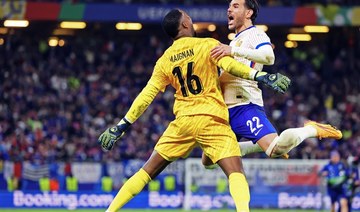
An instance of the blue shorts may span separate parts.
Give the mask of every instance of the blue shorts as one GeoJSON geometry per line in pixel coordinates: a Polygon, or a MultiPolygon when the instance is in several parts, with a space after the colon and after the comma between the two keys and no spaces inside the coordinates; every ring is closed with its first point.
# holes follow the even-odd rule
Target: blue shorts
{"type": "Polygon", "coordinates": [[[274,127],[268,119],[265,113],[264,108],[255,104],[249,103],[251,104],[238,106],[229,109],[229,113],[230,123],[232,129],[236,135],[238,140],[244,138],[250,140],[255,143],[264,136],[273,133],[278,133],[274,127]]]}
{"type": "Polygon", "coordinates": [[[329,188],[328,186],[328,195],[330,196],[331,202],[332,203],[334,203],[338,201],[343,198],[346,198],[346,193],[344,189],[342,187],[338,188],[329,188]]]}

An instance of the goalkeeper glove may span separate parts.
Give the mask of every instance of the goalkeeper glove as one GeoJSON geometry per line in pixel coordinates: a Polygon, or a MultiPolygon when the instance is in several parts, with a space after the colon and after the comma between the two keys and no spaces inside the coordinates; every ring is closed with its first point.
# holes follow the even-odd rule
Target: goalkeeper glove
{"type": "Polygon", "coordinates": [[[118,123],[118,125],[111,127],[107,129],[102,133],[98,139],[98,142],[101,146],[104,151],[108,151],[112,149],[115,143],[124,135],[126,130],[130,127],[131,123],[124,118],[118,123]]]}
{"type": "Polygon", "coordinates": [[[260,71],[255,74],[255,80],[259,82],[261,82],[270,87],[276,91],[281,93],[284,94],[287,90],[291,83],[291,81],[288,77],[283,75],[279,73],[274,74],[270,74],[266,72],[265,72],[260,71]]]}

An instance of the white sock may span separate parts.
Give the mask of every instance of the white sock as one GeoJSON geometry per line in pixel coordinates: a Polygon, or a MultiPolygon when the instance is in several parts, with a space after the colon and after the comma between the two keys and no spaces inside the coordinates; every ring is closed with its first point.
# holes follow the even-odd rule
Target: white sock
{"type": "Polygon", "coordinates": [[[307,125],[309,126],[298,128],[291,128],[293,129],[297,132],[294,132],[300,137],[301,141],[300,143],[304,140],[308,138],[318,137],[317,136],[317,132],[316,128],[310,125],[307,125]]]}
{"type": "Polygon", "coordinates": [[[256,142],[255,144],[251,141],[246,141],[242,142],[239,142],[239,144],[241,152],[241,156],[248,155],[246,154],[258,152],[263,152],[263,150],[256,142]]]}
{"type": "Polygon", "coordinates": [[[267,154],[273,152],[271,156],[273,157],[280,156],[286,153],[287,153],[297,146],[306,139],[312,137],[316,137],[317,135],[317,131],[314,127],[310,126],[305,126],[307,127],[295,128],[290,128],[285,130],[277,137],[274,140],[266,151],[267,154]]]}

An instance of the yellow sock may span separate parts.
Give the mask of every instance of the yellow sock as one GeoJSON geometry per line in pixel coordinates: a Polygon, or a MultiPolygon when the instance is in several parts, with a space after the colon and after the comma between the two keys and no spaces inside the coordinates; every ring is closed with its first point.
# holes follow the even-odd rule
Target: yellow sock
{"type": "Polygon", "coordinates": [[[236,206],[237,212],[249,212],[249,208],[250,196],[249,187],[246,179],[244,175],[240,173],[231,173],[229,177],[229,187],[230,193],[234,201],[236,206]]]}
{"type": "Polygon", "coordinates": [[[122,207],[135,196],[143,189],[145,185],[151,181],[151,179],[147,172],[146,172],[142,169],[141,169],[130,178],[126,182],[121,188],[113,200],[109,207],[107,211],[110,212],[115,212],[122,207]]]}

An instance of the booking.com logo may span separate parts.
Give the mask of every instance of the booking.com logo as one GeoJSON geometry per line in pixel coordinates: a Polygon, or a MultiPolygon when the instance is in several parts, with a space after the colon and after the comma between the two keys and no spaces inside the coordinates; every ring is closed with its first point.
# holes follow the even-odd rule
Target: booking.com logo
{"type": "Polygon", "coordinates": [[[14,206],[19,207],[55,207],[71,209],[75,209],[79,207],[107,207],[111,202],[114,196],[110,194],[59,194],[56,192],[47,193],[49,192],[39,193],[25,193],[21,191],[14,191],[13,202],[14,206]]]}

